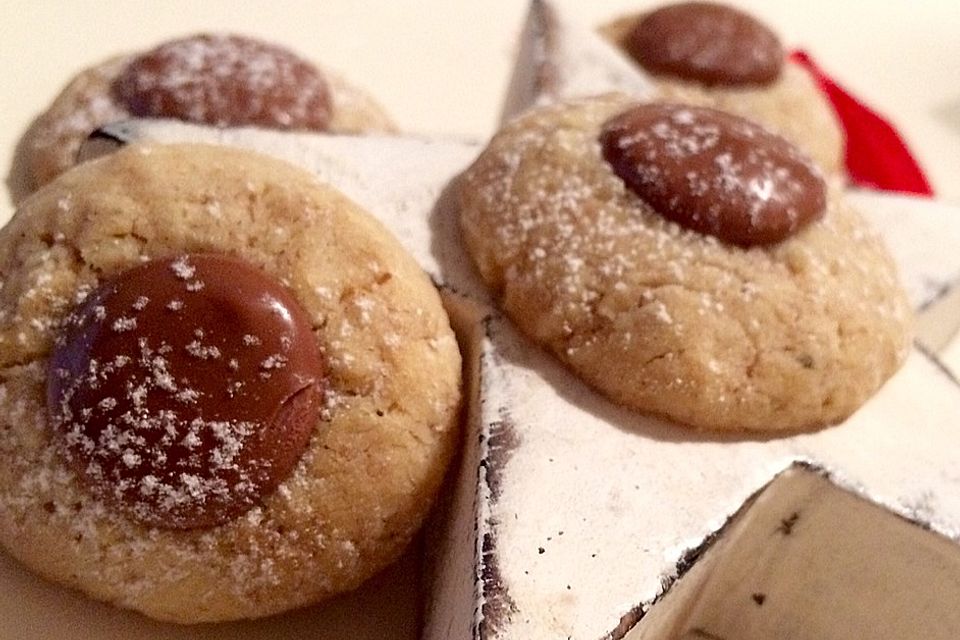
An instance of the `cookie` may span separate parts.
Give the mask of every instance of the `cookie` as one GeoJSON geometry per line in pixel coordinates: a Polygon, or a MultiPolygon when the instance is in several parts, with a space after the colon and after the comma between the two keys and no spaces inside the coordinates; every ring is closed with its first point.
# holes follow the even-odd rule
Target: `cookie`
{"type": "Polygon", "coordinates": [[[382,226],[339,193],[284,163],[247,152],[216,147],[138,145],[73,169],[26,200],[0,235],[0,541],[13,556],[50,579],[159,619],[186,623],[266,616],[354,588],[398,556],[424,520],[455,449],[461,392],[459,350],[438,295],[428,278],[382,226]]]}
{"type": "Polygon", "coordinates": [[[838,183],[824,180],[818,170],[784,140],[745,120],[711,110],[686,106],[634,105],[627,96],[610,96],[533,110],[502,129],[463,177],[459,191],[464,239],[482,276],[520,329],[550,350],[584,380],[620,404],[702,429],[784,431],[814,428],[838,422],[854,411],[899,367],[909,346],[911,314],[892,262],[880,239],[844,200],[838,183]],[[725,224],[741,235],[725,236],[725,224]]]}
{"type": "Polygon", "coordinates": [[[800,67],[785,60],[785,53],[778,37],[771,29],[749,14],[723,4],[708,2],[683,2],[664,6],[649,12],[623,16],[601,27],[601,33],[618,47],[652,78],[657,87],[658,99],[721,109],[761,123],[799,146],[828,172],[840,172],[843,166],[844,140],[842,130],[831,107],[808,74],[800,67]]]}
{"type": "Polygon", "coordinates": [[[75,164],[80,143],[94,130],[107,123],[134,117],[172,118],[221,126],[255,126],[289,130],[331,131],[335,133],[390,132],[396,130],[390,118],[374,99],[331,71],[319,67],[280,46],[242,36],[200,34],[164,43],[143,53],[119,56],[80,72],[29,129],[21,143],[15,170],[21,173],[19,193],[14,194],[15,200],[23,197],[75,164]]]}

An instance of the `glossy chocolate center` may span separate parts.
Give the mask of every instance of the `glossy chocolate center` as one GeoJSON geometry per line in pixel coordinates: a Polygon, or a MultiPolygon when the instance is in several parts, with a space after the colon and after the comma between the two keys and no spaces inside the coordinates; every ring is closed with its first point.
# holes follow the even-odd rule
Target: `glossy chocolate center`
{"type": "Polygon", "coordinates": [[[777,36],[769,29],[750,15],[724,5],[704,2],[688,2],[664,7],[645,15],[622,43],[631,56],[652,74],[670,76],[707,85],[762,85],[771,83],[779,76],[784,58],[784,52],[777,36]]]}
{"type": "Polygon", "coordinates": [[[135,116],[172,118],[193,122],[222,126],[254,125],[283,129],[325,130],[330,122],[331,100],[326,82],[317,68],[286,49],[244,37],[216,35],[198,35],[164,44],[132,60],[113,85],[114,94],[135,116]]]}
{"type": "Polygon", "coordinates": [[[784,139],[745,119],[712,109],[666,104],[638,105],[604,124],[600,137],[603,155],[615,172],[633,192],[663,216],[693,230],[713,235],[729,243],[746,246],[779,242],[823,215],[826,207],[826,186],[821,173],[798,149],[784,139]]]}
{"type": "Polygon", "coordinates": [[[324,363],[308,317],[287,289],[266,274],[241,260],[215,254],[198,254],[151,261],[126,271],[99,286],[67,318],[49,361],[47,395],[50,420],[62,452],[94,494],[146,525],[182,529],[219,525],[247,511],[290,475],[317,427],[324,394],[324,363]]]}

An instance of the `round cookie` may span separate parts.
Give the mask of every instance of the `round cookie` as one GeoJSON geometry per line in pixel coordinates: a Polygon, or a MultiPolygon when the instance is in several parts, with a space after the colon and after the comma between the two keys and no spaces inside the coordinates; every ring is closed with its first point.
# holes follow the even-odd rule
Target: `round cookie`
{"type": "Polygon", "coordinates": [[[161,44],[154,49],[137,54],[121,55],[79,72],[21,139],[13,170],[14,198],[16,202],[75,164],[80,145],[92,131],[105,124],[134,117],[172,117],[218,125],[256,125],[283,129],[318,130],[340,133],[392,132],[397,129],[387,114],[373,98],[332,71],[319,67],[278,46],[245,37],[229,35],[197,35],[161,44]]]}
{"type": "MultiPolygon", "coordinates": [[[[339,193],[289,165],[244,151],[186,145],[132,147],[69,171],[26,200],[0,235],[0,541],[14,557],[48,578],[158,619],[187,623],[259,617],[303,605],[355,587],[398,556],[425,519],[456,447],[461,391],[459,350],[437,292],[421,269],[380,224],[339,193]],[[180,529],[147,525],[94,495],[65,457],[47,417],[46,386],[51,351],[69,313],[99,286],[149,260],[187,255],[220,255],[240,260],[282,284],[307,316],[324,361],[323,411],[294,470],[253,507],[221,524],[180,529]]],[[[191,258],[176,271],[192,286],[194,264],[191,258]]],[[[114,331],[137,330],[126,319],[114,331]]],[[[210,345],[198,344],[202,357],[210,345]]]]}
{"type": "MultiPolygon", "coordinates": [[[[781,242],[744,248],[686,228],[665,218],[627,186],[604,156],[600,140],[610,121],[635,105],[624,95],[609,96],[533,110],[505,127],[463,176],[459,189],[464,240],[481,274],[520,329],[546,347],[588,383],[618,403],[702,429],[787,431],[813,428],[840,421],[855,410],[898,368],[909,348],[911,314],[893,264],[880,239],[846,203],[836,182],[825,185],[825,214],[781,242]]],[[[653,137],[682,154],[702,155],[720,170],[717,184],[725,187],[730,158],[711,150],[714,131],[688,108],[677,110],[677,120],[703,133],[704,139],[674,138],[675,122],[652,122],[653,137]]],[[[680,173],[677,203],[695,201],[701,175],[680,173]]],[[[620,142],[625,149],[647,135],[634,131],[620,142]]],[[[650,185],[661,185],[660,168],[649,167],[650,185]]],[[[777,199],[761,181],[755,192],[777,199]]]]}
{"type": "Polygon", "coordinates": [[[843,173],[844,135],[833,109],[804,69],[784,58],[784,52],[775,34],[750,15],[723,4],[708,2],[684,2],[670,5],[648,12],[625,15],[601,27],[600,32],[650,75],[658,91],[658,99],[720,109],[760,123],[799,146],[828,173],[843,173]]]}

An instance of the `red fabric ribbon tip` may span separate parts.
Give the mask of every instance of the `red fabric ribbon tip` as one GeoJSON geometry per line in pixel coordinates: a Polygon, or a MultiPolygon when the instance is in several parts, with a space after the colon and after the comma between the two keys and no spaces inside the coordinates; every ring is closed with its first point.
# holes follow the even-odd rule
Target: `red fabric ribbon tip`
{"type": "Polygon", "coordinates": [[[795,50],[789,56],[790,60],[805,68],[813,77],[829,100],[842,125],[846,135],[846,149],[845,162],[848,175],[851,181],[858,186],[879,190],[903,192],[933,197],[933,190],[926,177],[897,130],[881,116],[858,100],[841,87],[819,67],[804,50],[795,50]]]}

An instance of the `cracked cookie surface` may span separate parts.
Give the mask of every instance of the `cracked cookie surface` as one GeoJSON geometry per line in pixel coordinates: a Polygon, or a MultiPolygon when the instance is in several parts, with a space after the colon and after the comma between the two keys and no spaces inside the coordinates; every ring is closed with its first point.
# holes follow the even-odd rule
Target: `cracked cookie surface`
{"type": "Polygon", "coordinates": [[[841,421],[863,403],[899,367],[909,348],[911,315],[892,261],[879,238],[844,200],[837,184],[829,185],[825,217],[784,241],[764,248],[742,249],[668,222],[628,189],[603,158],[598,138],[603,123],[632,106],[627,96],[611,96],[530,111],[498,133],[460,182],[461,222],[466,243],[480,272],[509,315],[526,334],[547,347],[591,385],[618,403],[703,429],[785,431],[814,428],[841,421]]]}
{"type": "Polygon", "coordinates": [[[460,399],[460,355],[438,295],[428,278],[381,225],[340,194],[286,164],[247,152],[200,146],[140,146],[76,168],[27,199],[0,237],[0,544],[40,574],[99,598],[167,621],[192,622],[259,617],[309,603],[352,588],[397,557],[423,522],[455,448],[460,399]],[[46,418],[45,387],[47,360],[59,326],[73,306],[105,279],[147,259],[189,252],[221,253],[240,258],[286,284],[309,317],[327,363],[329,380],[326,408],[307,449],[289,477],[258,506],[225,524],[197,530],[164,530],[138,524],[90,495],[57,450],[46,418]]]}

